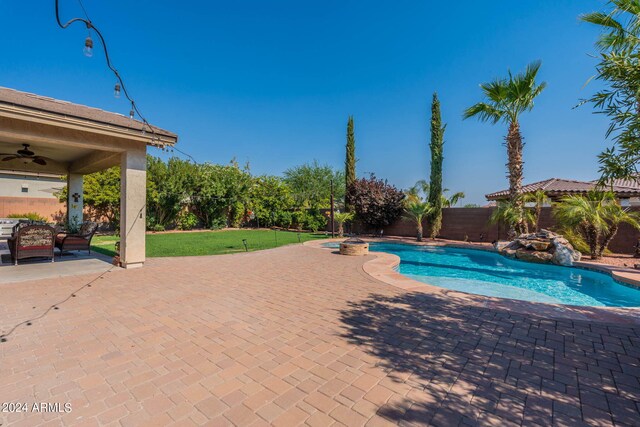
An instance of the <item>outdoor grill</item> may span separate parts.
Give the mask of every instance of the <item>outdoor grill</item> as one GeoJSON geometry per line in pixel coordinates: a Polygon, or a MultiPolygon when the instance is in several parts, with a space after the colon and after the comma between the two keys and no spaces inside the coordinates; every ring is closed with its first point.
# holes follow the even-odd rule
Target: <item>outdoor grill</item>
{"type": "Polygon", "coordinates": [[[13,228],[19,221],[18,219],[0,218],[0,240],[5,240],[11,237],[13,228]]]}

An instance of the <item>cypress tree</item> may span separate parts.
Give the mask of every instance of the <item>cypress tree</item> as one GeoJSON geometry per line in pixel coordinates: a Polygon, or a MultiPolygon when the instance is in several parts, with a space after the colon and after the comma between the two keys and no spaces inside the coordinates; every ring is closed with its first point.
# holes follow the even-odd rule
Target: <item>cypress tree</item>
{"type": "MultiPolygon", "coordinates": [[[[347,193],[350,186],[356,179],[356,169],[355,146],[355,140],[353,116],[349,116],[347,125],[346,144],[345,173],[345,181],[347,193]]],[[[345,195],[345,210],[348,212],[352,211],[353,206],[345,195]]]]}
{"type": "Polygon", "coordinates": [[[431,140],[430,144],[431,158],[431,168],[429,194],[428,201],[434,208],[428,219],[428,230],[431,238],[435,238],[440,231],[442,220],[442,177],[444,136],[445,126],[443,126],[441,120],[440,103],[436,92],[433,95],[431,111],[431,140]]]}

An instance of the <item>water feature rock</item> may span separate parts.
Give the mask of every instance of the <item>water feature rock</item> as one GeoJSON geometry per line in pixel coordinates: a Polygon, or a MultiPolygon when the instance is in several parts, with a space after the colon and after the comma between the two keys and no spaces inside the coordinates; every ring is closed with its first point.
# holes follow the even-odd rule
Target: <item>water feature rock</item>
{"type": "Polygon", "coordinates": [[[511,242],[497,242],[493,245],[497,251],[503,255],[510,258],[516,258],[525,261],[539,263],[551,263],[566,266],[571,266],[575,262],[581,260],[581,254],[573,248],[571,244],[562,236],[548,230],[541,230],[535,233],[525,234],[519,236],[511,242]]]}
{"type": "Polygon", "coordinates": [[[545,251],[549,249],[552,245],[552,243],[548,241],[535,239],[537,240],[531,240],[527,241],[526,247],[537,251],[545,251]]]}
{"type": "Polygon", "coordinates": [[[515,249],[511,249],[507,248],[502,251],[501,250],[501,254],[507,257],[511,258],[515,258],[516,256],[516,251],[515,249]]]}
{"type": "Polygon", "coordinates": [[[532,250],[524,249],[518,249],[515,253],[516,258],[525,261],[539,263],[547,263],[551,261],[553,257],[553,254],[547,252],[541,251],[532,250]]]}
{"type": "Polygon", "coordinates": [[[560,236],[553,238],[551,242],[555,248],[554,255],[552,262],[557,265],[570,266],[576,261],[580,261],[581,257],[581,253],[575,250],[571,244],[567,240],[560,236]]]}
{"type": "Polygon", "coordinates": [[[494,243],[494,247],[496,251],[500,252],[505,249],[506,249],[509,244],[511,244],[511,242],[507,241],[497,241],[494,243]]]}

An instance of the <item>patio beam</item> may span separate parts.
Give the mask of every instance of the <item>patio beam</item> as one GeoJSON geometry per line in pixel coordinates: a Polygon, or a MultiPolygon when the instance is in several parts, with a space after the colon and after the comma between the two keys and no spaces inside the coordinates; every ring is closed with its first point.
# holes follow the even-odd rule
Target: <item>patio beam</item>
{"type": "Polygon", "coordinates": [[[95,151],[72,162],[69,167],[69,172],[79,174],[88,174],[107,169],[114,166],[119,165],[121,154],[116,152],[102,151],[95,151]]]}

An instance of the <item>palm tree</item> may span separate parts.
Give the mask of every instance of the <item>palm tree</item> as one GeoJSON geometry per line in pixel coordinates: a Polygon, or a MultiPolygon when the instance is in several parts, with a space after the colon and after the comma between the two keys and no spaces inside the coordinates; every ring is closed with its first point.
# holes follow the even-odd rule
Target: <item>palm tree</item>
{"type": "Polygon", "coordinates": [[[508,239],[511,240],[516,237],[516,229],[515,225],[524,223],[526,225],[535,223],[535,218],[533,212],[528,209],[518,209],[510,199],[505,201],[499,201],[496,206],[491,215],[489,222],[493,224],[503,223],[509,227],[508,235],[508,239]]]}
{"type": "Polygon", "coordinates": [[[586,195],[573,195],[562,198],[560,202],[554,206],[554,214],[561,225],[576,231],[585,241],[589,246],[591,259],[599,259],[615,236],[621,223],[627,223],[640,230],[640,214],[623,209],[612,192],[591,191],[586,195]]]}
{"type": "Polygon", "coordinates": [[[524,72],[514,75],[509,72],[508,78],[497,79],[491,82],[480,84],[486,101],[478,103],[468,108],[464,113],[463,118],[477,117],[484,122],[490,122],[494,124],[501,122],[508,124],[508,131],[506,141],[508,159],[509,197],[512,205],[515,210],[516,221],[513,225],[515,233],[527,233],[527,225],[524,219],[524,204],[522,196],[523,164],[522,152],[523,148],[523,140],[520,129],[519,118],[522,113],[532,110],[535,98],[545,89],[547,83],[536,84],[536,79],[541,63],[537,61],[528,65],[524,72]]]}
{"type": "Polygon", "coordinates": [[[542,209],[547,202],[548,204],[549,199],[543,189],[539,189],[534,193],[526,194],[524,198],[525,203],[533,203],[535,208],[535,219],[534,223],[536,231],[539,231],[539,225],[542,209]]]}
{"type": "MultiPolygon", "coordinates": [[[[443,194],[442,197],[442,207],[446,208],[450,208],[454,206],[462,199],[466,197],[464,192],[457,192],[448,197],[447,197],[443,194]]],[[[442,193],[450,191],[448,189],[444,189],[442,193]]]]}
{"type": "Polygon", "coordinates": [[[408,198],[405,207],[405,216],[416,224],[417,237],[417,241],[421,243],[423,236],[423,225],[422,223],[425,217],[429,215],[433,209],[429,202],[425,202],[420,198],[414,198],[416,199],[408,198]]]}
{"type": "Polygon", "coordinates": [[[338,236],[343,238],[344,234],[344,224],[353,220],[355,216],[355,214],[351,212],[336,212],[334,215],[334,220],[338,225],[338,236]]]}
{"type": "Polygon", "coordinates": [[[406,192],[407,199],[414,200],[422,200],[423,195],[428,196],[430,189],[430,184],[425,180],[419,180],[410,188],[406,192]]]}

